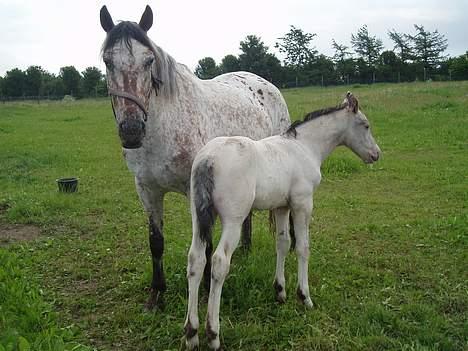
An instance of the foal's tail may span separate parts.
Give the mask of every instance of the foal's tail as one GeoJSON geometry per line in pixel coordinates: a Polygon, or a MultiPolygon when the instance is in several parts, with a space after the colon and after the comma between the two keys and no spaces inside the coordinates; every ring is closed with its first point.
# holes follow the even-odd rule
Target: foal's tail
{"type": "Polygon", "coordinates": [[[199,231],[198,231],[200,239],[204,242],[211,243],[212,239],[212,229],[216,218],[214,205],[212,196],[213,196],[214,183],[213,170],[213,160],[208,158],[198,163],[193,170],[192,175],[192,188],[193,204],[197,218],[199,231]]]}

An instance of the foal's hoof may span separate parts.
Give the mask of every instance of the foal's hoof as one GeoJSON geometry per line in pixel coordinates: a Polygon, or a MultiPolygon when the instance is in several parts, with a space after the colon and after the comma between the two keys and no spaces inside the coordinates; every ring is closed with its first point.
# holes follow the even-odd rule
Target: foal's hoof
{"type": "Polygon", "coordinates": [[[150,295],[147,301],[144,306],[145,311],[149,312],[153,311],[156,309],[164,310],[164,306],[163,293],[154,289],[150,289],[150,295]]]}
{"type": "Polygon", "coordinates": [[[186,337],[186,348],[191,351],[194,350],[198,350],[199,348],[199,339],[198,334],[194,334],[196,335],[190,338],[186,337]]]}
{"type": "Polygon", "coordinates": [[[189,320],[184,327],[185,338],[186,348],[189,350],[194,350],[198,349],[199,344],[198,329],[193,327],[189,320]]]}
{"type": "Polygon", "coordinates": [[[209,341],[209,347],[211,350],[218,351],[222,351],[222,349],[219,338],[209,341]]]}
{"type": "Polygon", "coordinates": [[[275,292],[275,298],[278,303],[283,304],[286,302],[286,292],[283,286],[281,285],[275,280],[273,285],[275,292]]]}
{"type": "Polygon", "coordinates": [[[313,304],[311,299],[308,295],[307,297],[298,287],[297,292],[297,297],[300,302],[306,307],[309,308],[313,308],[313,304]]]}

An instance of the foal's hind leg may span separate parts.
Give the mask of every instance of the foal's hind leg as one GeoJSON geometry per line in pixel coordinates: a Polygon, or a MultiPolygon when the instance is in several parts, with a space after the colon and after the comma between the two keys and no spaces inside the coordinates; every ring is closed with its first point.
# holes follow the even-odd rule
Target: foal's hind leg
{"type": "Polygon", "coordinates": [[[194,233],[191,246],[189,252],[188,259],[187,274],[189,295],[188,300],[188,309],[185,324],[186,345],[189,350],[197,348],[199,344],[198,331],[199,327],[198,306],[198,297],[199,287],[206,262],[205,250],[207,245],[199,238],[197,224],[193,223],[194,233]]]}
{"type": "Polygon", "coordinates": [[[312,207],[312,199],[304,197],[298,201],[294,201],[292,208],[292,212],[296,238],[296,247],[295,247],[298,258],[298,281],[297,296],[302,303],[308,307],[314,307],[310,297],[308,281],[308,261],[310,253],[309,252],[309,226],[312,207]]]}
{"type": "Polygon", "coordinates": [[[286,299],[285,282],[284,268],[286,255],[287,256],[290,245],[290,240],[288,230],[288,226],[289,214],[290,212],[288,208],[279,208],[274,211],[276,226],[276,244],[277,258],[275,279],[274,283],[274,287],[276,295],[276,300],[281,303],[284,303],[286,299]]]}
{"type": "Polygon", "coordinates": [[[211,285],[208,303],[207,319],[206,324],[206,332],[209,342],[209,347],[215,350],[220,350],[219,329],[219,318],[220,300],[224,281],[229,271],[231,259],[232,255],[240,240],[241,222],[233,222],[229,223],[223,223],[222,235],[220,241],[212,258],[212,270],[211,285]]]}

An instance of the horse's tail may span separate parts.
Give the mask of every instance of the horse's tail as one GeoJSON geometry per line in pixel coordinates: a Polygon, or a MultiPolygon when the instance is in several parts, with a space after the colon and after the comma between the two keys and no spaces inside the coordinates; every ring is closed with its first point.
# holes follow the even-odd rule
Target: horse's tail
{"type": "Polygon", "coordinates": [[[200,240],[206,243],[211,243],[212,237],[212,229],[216,218],[213,200],[214,181],[213,172],[213,160],[208,158],[202,160],[196,165],[192,171],[191,187],[192,197],[193,200],[192,205],[194,208],[198,225],[198,233],[200,240]]]}

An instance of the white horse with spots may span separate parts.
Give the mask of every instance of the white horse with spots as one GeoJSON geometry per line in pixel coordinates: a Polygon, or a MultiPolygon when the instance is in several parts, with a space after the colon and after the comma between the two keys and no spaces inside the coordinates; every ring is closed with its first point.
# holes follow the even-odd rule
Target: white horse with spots
{"type": "MultiPolygon", "coordinates": [[[[206,142],[218,136],[233,135],[243,135],[257,140],[286,130],[290,122],[287,107],[281,94],[276,87],[264,79],[248,72],[238,72],[222,75],[211,80],[201,81],[185,66],[179,63],[150,40],[147,34],[153,23],[153,14],[148,5],[139,23],[124,21],[115,25],[105,5],[100,12],[101,25],[107,34],[103,47],[103,59],[107,67],[106,74],[109,94],[112,98],[112,104],[125,159],[129,168],[134,174],[137,191],[149,218],[149,240],[153,263],[152,291],[146,307],[151,308],[162,301],[162,294],[166,289],[162,260],[164,245],[163,228],[163,198],[166,193],[172,191],[188,195],[190,184],[190,171],[195,155],[206,142]]],[[[211,244],[207,244],[207,255],[211,256],[211,244]]],[[[250,228],[248,220],[245,227],[250,228]]]]}
{"type": "Polygon", "coordinates": [[[296,251],[298,258],[298,297],[308,308],[313,306],[308,287],[309,225],[312,209],[312,196],[321,179],[320,167],[325,158],[339,145],[346,145],[368,164],[378,160],[380,151],[370,131],[368,119],[358,108],[358,100],[350,92],[341,106],[310,113],[303,121],[293,124],[284,134],[270,137],[257,141],[244,137],[220,137],[211,141],[199,151],[192,166],[191,185],[191,205],[193,229],[193,236],[188,258],[187,272],[189,291],[188,310],[185,324],[186,342],[189,350],[198,346],[198,289],[206,261],[204,253],[207,241],[211,241],[211,231],[217,214],[220,218],[222,226],[221,238],[212,258],[211,279],[206,326],[210,348],[220,349],[219,330],[219,312],[222,287],[229,270],[231,257],[239,242],[242,222],[252,208],[272,210],[276,219],[277,260],[274,286],[278,302],[284,302],[286,298],[284,269],[285,259],[290,246],[288,219],[291,211],[296,237],[296,251]]]}

